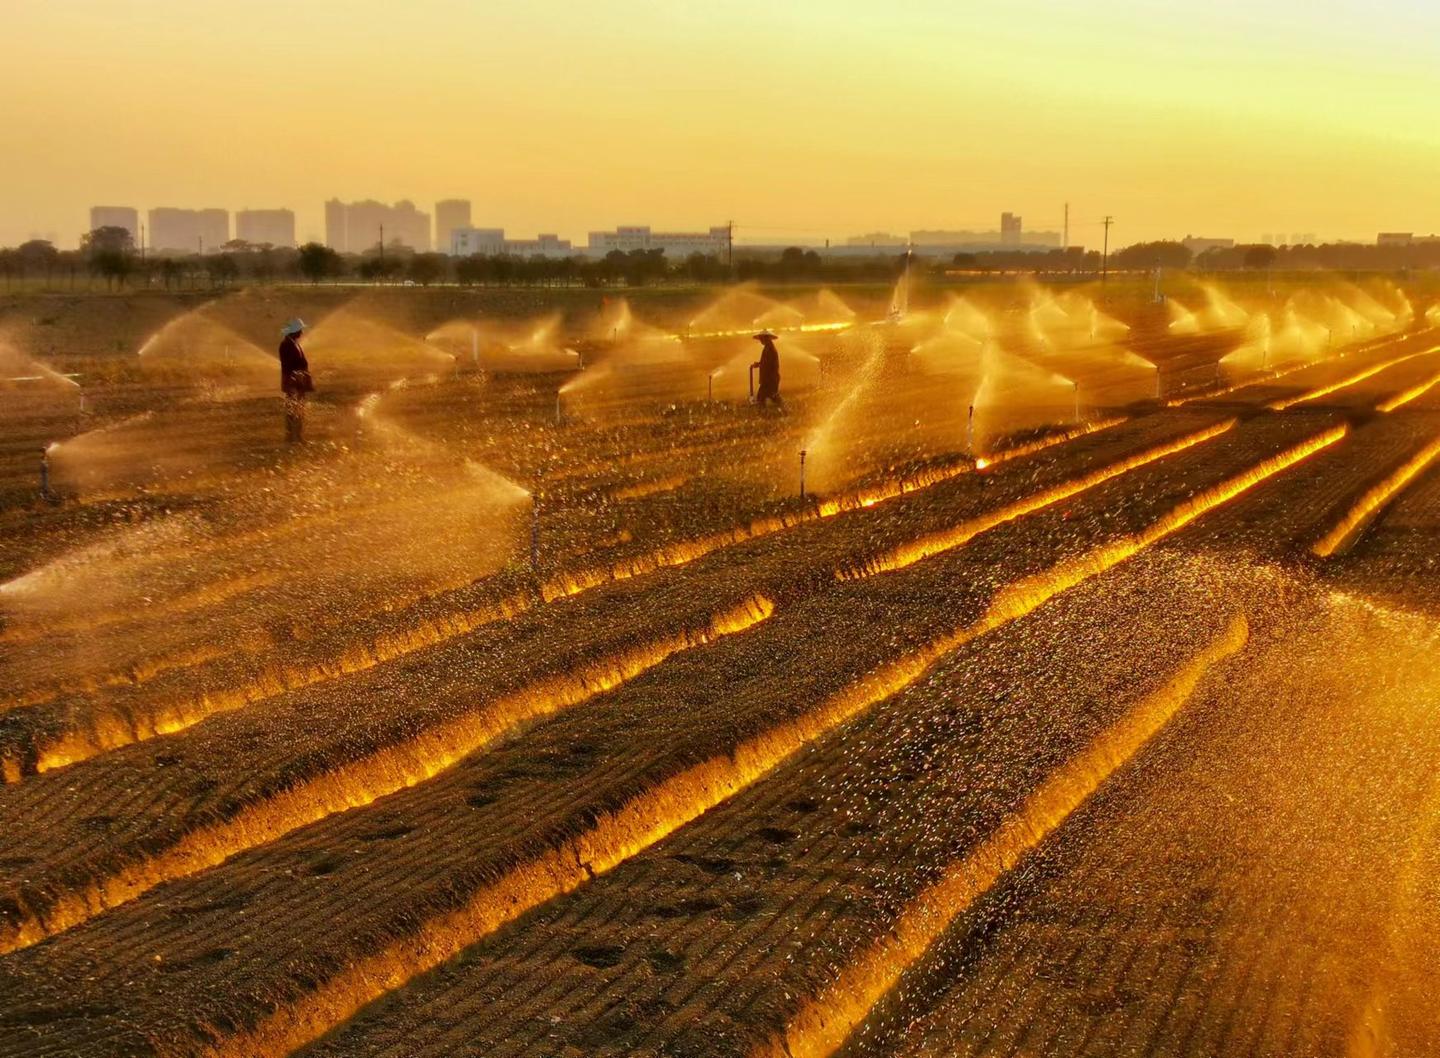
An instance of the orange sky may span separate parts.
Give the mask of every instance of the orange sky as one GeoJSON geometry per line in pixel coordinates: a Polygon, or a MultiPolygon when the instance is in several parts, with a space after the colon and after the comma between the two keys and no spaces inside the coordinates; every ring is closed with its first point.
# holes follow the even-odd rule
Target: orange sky
{"type": "Polygon", "coordinates": [[[1426,0],[1062,0],[924,0],[856,3],[845,0],[536,2],[237,0],[5,0],[0,48],[0,245],[43,234],[73,246],[92,204],[295,208],[301,238],[321,235],[324,198],[410,198],[429,211],[438,197],[470,197],[476,223],[527,236],[543,229],[582,241],[587,230],[628,222],[694,229],[735,219],[741,241],[822,240],[866,231],[995,226],[1001,209],[1023,213],[1027,228],[1058,228],[1064,201],[1072,202],[1072,242],[1095,243],[1099,216],[1115,214],[1114,244],[1192,233],[1254,239],[1270,231],[1372,240],[1378,230],[1440,231],[1440,6],[1426,0]]]}

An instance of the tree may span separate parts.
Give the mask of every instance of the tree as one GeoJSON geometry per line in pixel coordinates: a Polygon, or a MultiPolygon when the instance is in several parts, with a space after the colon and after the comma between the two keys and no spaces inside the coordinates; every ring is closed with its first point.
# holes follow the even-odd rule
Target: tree
{"type": "Polygon", "coordinates": [[[21,244],[16,251],[22,273],[29,272],[43,272],[48,282],[59,260],[59,253],[49,240],[34,239],[21,244]]]}
{"type": "Polygon", "coordinates": [[[721,281],[728,275],[727,270],[717,255],[696,252],[689,255],[681,266],[683,273],[692,281],[698,283],[708,283],[721,281]]]}
{"type": "Polygon", "coordinates": [[[433,282],[444,277],[448,269],[448,260],[445,255],[437,253],[419,253],[414,256],[409,265],[409,277],[423,286],[428,286],[433,282]]]}
{"type": "Polygon", "coordinates": [[[134,252],[134,240],[128,229],[117,226],[103,226],[92,230],[83,236],[81,242],[82,249],[92,254],[108,251],[127,253],[134,252]]]}
{"type": "Polygon", "coordinates": [[[1111,267],[1122,270],[1146,270],[1156,268],[1185,269],[1191,262],[1193,254],[1183,243],[1171,241],[1157,241],[1131,245],[1112,254],[1110,259],[1111,267]]]}
{"type": "Polygon", "coordinates": [[[377,255],[363,260],[357,268],[357,272],[361,278],[370,281],[379,281],[396,276],[404,269],[405,263],[395,257],[381,257],[377,255]]]}
{"type": "Polygon", "coordinates": [[[301,274],[315,285],[323,278],[340,274],[341,262],[339,254],[331,248],[317,242],[309,242],[299,248],[297,266],[301,274]]]}
{"type": "Polygon", "coordinates": [[[234,255],[230,254],[209,255],[205,260],[204,266],[212,285],[224,287],[238,277],[240,269],[234,255]]]}
{"type": "Polygon", "coordinates": [[[170,256],[160,259],[159,266],[160,274],[166,289],[170,289],[172,285],[179,286],[183,271],[179,262],[170,256]]]}
{"type": "Polygon", "coordinates": [[[122,286],[134,267],[133,240],[128,229],[116,226],[102,226],[91,231],[82,237],[82,249],[88,260],[91,272],[105,277],[110,288],[118,281],[122,286]]]}
{"type": "Polygon", "coordinates": [[[1277,250],[1272,246],[1264,244],[1257,244],[1247,248],[1244,257],[1244,267],[1248,269],[1259,270],[1270,268],[1274,263],[1278,255],[1277,250]]]}
{"type": "Polygon", "coordinates": [[[277,259],[280,255],[276,249],[269,243],[259,245],[249,257],[249,266],[251,276],[258,281],[264,283],[274,278],[278,271],[277,259]]]}

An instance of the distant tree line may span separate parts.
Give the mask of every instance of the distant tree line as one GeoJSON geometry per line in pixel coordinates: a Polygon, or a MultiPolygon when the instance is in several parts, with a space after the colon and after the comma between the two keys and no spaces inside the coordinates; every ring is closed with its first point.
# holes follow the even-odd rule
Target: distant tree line
{"type": "MultiPolygon", "coordinates": [[[[738,281],[847,283],[890,281],[906,267],[908,256],[897,251],[862,256],[828,255],[794,246],[777,253],[738,247],[733,263],[698,253],[673,261],[658,250],[612,251],[603,258],[494,255],[459,257],[414,251],[398,243],[359,254],[341,254],[317,242],[293,248],[231,240],[214,254],[140,255],[125,228],[102,227],[85,234],[78,250],[61,251],[45,240],[31,240],[16,247],[0,249],[0,275],[8,288],[17,280],[41,280],[50,287],[103,280],[108,288],[223,288],[236,283],[307,282],[446,283],[485,286],[579,286],[593,288],[738,281]]],[[[1440,268],[1440,243],[1382,246],[1339,243],[1314,246],[1245,245],[1208,251],[1196,257],[1181,242],[1145,242],[1117,249],[1106,261],[1095,250],[1001,251],[956,254],[949,260],[915,256],[912,266],[933,273],[953,272],[1094,275],[1106,267],[1113,271],[1147,271],[1159,268],[1214,272],[1275,269],[1280,270],[1397,271],[1440,268]]]]}

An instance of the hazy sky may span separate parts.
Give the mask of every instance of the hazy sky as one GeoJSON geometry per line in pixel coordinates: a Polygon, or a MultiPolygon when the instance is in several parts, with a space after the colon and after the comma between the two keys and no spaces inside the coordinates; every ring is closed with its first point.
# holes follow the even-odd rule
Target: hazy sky
{"type": "Polygon", "coordinates": [[[1440,4],[1433,0],[791,0],[526,2],[343,0],[0,0],[0,245],[41,233],[73,246],[92,204],[295,208],[301,238],[321,235],[324,198],[410,198],[429,211],[438,197],[470,197],[476,223],[527,237],[543,229],[574,238],[623,222],[692,229],[733,219],[744,242],[929,227],[995,227],[1001,209],[1023,213],[1027,228],[1058,227],[1064,201],[1072,202],[1072,241],[1096,243],[1100,215],[1116,215],[1115,243],[1192,233],[1253,239],[1272,231],[1370,239],[1380,230],[1440,231],[1440,4]]]}

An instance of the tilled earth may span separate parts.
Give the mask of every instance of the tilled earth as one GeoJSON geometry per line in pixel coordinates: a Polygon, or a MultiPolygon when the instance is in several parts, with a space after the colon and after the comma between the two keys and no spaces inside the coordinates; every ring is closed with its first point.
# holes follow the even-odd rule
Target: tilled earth
{"type": "MultiPolygon", "coordinates": [[[[1245,386],[1214,385],[1225,340],[1157,338],[1143,350],[1175,383],[1159,400],[1088,403],[1085,424],[1009,438],[979,465],[890,433],[886,451],[819,495],[794,496],[794,454],[833,395],[860,383],[840,354],[819,390],[794,396],[788,415],[642,394],[598,417],[555,422],[555,379],[452,376],[386,389],[332,387],[308,452],[282,456],[255,440],[275,427],[273,400],[201,403],[145,421],[165,445],[194,447],[223,430],[227,447],[170,490],[114,468],[53,504],[12,505],[7,571],[29,577],[0,630],[0,1055],[1213,1055],[1400,1055],[1440,1053],[1440,1009],[1430,993],[1440,861],[1439,459],[1440,335],[1417,328],[1245,386]],[[480,526],[492,536],[439,565],[418,560],[480,526]],[[463,459],[527,486],[524,500],[457,465],[463,459]],[[488,490],[446,507],[444,497],[477,480],[488,490]],[[430,537],[412,553],[390,523],[430,537]]],[[[897,371],[859,389],[866,421],[899,421],[923,384],[897,371]]],[[[42,437],[47,411],[36,404],[25,428],[42,437]]]]}

